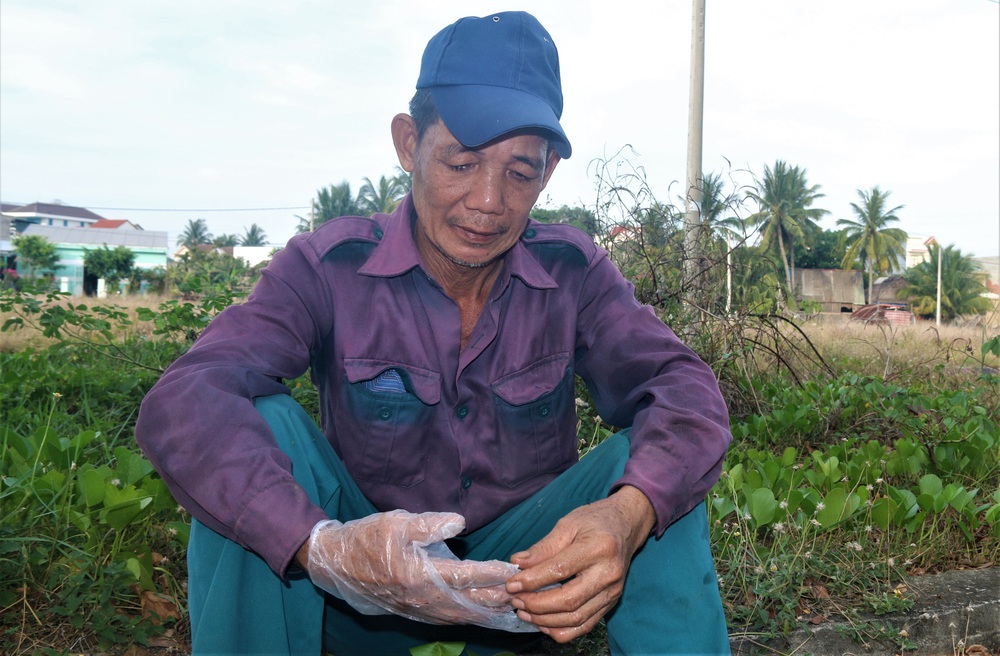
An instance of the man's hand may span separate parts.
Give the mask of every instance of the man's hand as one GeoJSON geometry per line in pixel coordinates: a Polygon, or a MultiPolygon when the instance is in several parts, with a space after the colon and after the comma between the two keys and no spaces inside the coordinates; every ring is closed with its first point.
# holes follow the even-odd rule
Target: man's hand
{"type": "Polygon", "coordinates": [[[442,542],[464,529],[464,519],[455,513],[429,513],[415,514],[398,510],[373,515],[344,524],[331,520],[317,524],[297,560],[317,586],[346,601],[364,615],[390,613],[433,624],[473,624],[512,631],[537,630],[525,625],[514,615],[504,583],[518,569],[513,565],[499,561],[459,561],[442,542]]]}
{"type": "Polygon", "coordinates": [[[523,621],[532,623],[558,642],[567,642],[590,631],[606,613],[614,607],[622,593],[625,577],[634,554],[646,541],[655,522],[655,514],[646,496],[635,487],[625,486],[610,497],[576,509],[558,522],[549,534],[526,551],[514,554],[510,560],[523,570],[507,582],[507,591],[514,595],[512,604],[523,621]],[[562,586],[545,590],[541,589],[564,581],[562,586]]]}

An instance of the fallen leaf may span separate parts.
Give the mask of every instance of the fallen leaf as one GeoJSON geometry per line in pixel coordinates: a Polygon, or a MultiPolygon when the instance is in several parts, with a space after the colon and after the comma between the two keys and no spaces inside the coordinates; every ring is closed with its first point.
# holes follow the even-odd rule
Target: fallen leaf
{"type": "Polygon", "coordinates": [[[143,591],[141,597],[142,617],[146,619],[152,619],[153,623],[157,624],[169,619],[178,619],[180,614],[177,602],[174,598],[168,596],[160,593],[149,591],[143,591]]]}
{"type": "Polygon", "coordinates": [[[826,621],[825,616],[821,614],[817,614],[812,617],[808,620],[809,624],[818,625],[826,621]]]}

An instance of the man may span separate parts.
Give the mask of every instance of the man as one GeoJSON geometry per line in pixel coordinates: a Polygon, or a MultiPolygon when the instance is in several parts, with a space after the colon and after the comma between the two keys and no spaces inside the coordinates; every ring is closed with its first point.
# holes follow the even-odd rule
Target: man
{"type": "Polygon", "coordinates": [[[400,165],[413,174],[413,190],[392,215],[341,218],[293,239],[272,261],[246,303],[223,311],[148,395],[141,408],[136,438],[194,520],[189,551],[189,590],[194,653],[318,653],[321,645],[335,654],[405,654],[408,647],[438,640],[465,640],[480,654],[517,648],[539,631],[562,643],[583,635],[605,617],[613,654],[727,653],[728,646],[702,500],[717,478],[729,436],[726,410],[712,372],[661,323],[593,242],[575,228],[529,222],[528,213],[571,146],[561,126],[562,99],[557,51],[546,30],[529,13],[509,12],[457,21],[435,36],[426,48],[410,113],[396,116],[390,126],[400,165]],[[584,378],[603,417],[627,429],[577,461],[574,380],[584,378]],[[320,391],[322,434],[288,397],[282,382],[308,370],[320,391]]]}

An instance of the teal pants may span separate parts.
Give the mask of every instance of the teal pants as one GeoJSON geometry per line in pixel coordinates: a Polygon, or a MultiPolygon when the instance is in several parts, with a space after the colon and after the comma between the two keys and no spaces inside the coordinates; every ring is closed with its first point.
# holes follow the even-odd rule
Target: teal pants
{"type": "MultiPolygon", "coordinates": [[[[337,656],[408,656],[410,647],[441,641],[462,641],[478,656],[529,649],[541,639],[541,634],[515,634],[467,626],[433,626],[390,615],[364,617],[320,590],[302,573],[282,582],[260,557],[193,520],[188,553],[190,611],[193,654],[269,654],[318,656],[323,649],[337,656]]],[[[705,506],[701,505],[674,523],[660,539],[650,539],[634,557],[619,604],[606,616],[610,653],[617,655],[688,654],[729,654],[729,645],[714,565],[711,557],[705,506]]],[[[628,455],[627,431],[606,440],[542,490],[486,526],[448,544],[458,557],[478,560],[507,559],[545,536],[559,519],[575,508],[605,497],[614,481],[622,474],[628,455]]],[[[345,522],[377,512],[352,481],[341,461],[311,419],[289,396],[257,398],[256,407],[272,428],[280,448],[291,458],[294,476],[311,498],[331,516],[345,522]]]]}

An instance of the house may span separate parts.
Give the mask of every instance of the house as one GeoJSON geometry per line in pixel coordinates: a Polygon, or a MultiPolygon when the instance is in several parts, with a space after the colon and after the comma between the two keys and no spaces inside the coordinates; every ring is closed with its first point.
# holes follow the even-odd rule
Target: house
{"type": "Polygon", "coordinates": [[[144,230],[142,227],[127,220],[122,220],[102,219],[88,226],[91,228],[106,229],[144,230]]]}
{"type": "Polygon", "coordinates": [[[166,267],[168,252],[168,237],[167,232],[124,229],[94,229],[90,227],[67,227],[32,224],[26,227],[22,234],[42,236],[55,245],[59,258],[59,264],[54,273],[61,290],[76,295],[83,294],[85,289],[96,289],[96,279],[88,275],[84,267],[85,251],[106,247],[113,248],[126,245],[135,255],[135,267],[142,269],[166,267]]]}
{"type": "Polygon", "coordinates": [[[938,243],[935,237],[931,236],[910,235],[907,239],[905,257],[905,270],[918,265],[930,259],[930,248],[938,243]]]}
{"type": "Polygon", "coordinates": [[[8,204],[4,204],[2,211],[3,215],[13,220],[19,233],[23,232],[26,227],[31,224],[58,227],[86,227],[104,219],[104,217],[84,208],[65,205],[57,203],[42,203],[36,202],[26,205],[12,207],[8,204]]]}
{"type": "Polygon", "coordinates": [[[822,312],[848,313],[865,304],[862,272],[857,270],[827,269],[806,269],[800,268],[793,271],[794,286],[801,300],[819,303],[822,312]]]}

